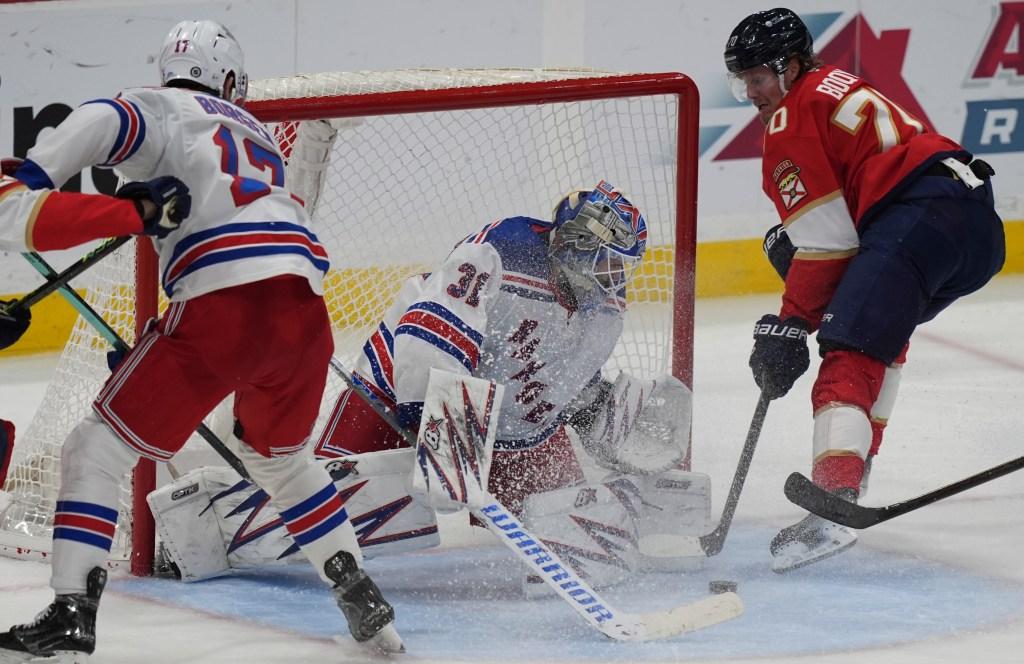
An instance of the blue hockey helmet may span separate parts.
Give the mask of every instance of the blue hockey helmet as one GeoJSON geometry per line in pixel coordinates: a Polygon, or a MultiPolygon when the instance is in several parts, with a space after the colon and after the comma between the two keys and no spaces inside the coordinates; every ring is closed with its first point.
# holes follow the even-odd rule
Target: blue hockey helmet
{"type": "Polygon", "coordinates": [[[593,190],[574,190],[560,200],[553,212],[554,227],[551,233],[548,253],[554,268],[578,295],[597,290],[611,296],[621,296],[628,281],[640,263],[646,250],[647,236],[646,221],[638,209],[612,185],[602,180],[593,190]]]}

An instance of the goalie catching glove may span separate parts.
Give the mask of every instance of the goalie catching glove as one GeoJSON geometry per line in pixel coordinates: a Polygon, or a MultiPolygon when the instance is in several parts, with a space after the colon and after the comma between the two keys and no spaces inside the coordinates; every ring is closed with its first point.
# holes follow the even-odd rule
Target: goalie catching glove
{"type": "Polygon", "coordinates": [[[117,197],[132,200],[143,222],[143,234],[163,238],[176,229],[189,214],[191,206],[191,198],[188,187],[180,180],[172,176],[163,176],[148,181],[130,182],[119,188],[116,193],[117,197]]]}
{"type": "Polygon", "coordinates": [[[637,379],[623,372],[611,383],[601,380],[582,394],[578,401],[586,404],[570,417],[568,424],[579,434],[582,446],[601,466],[614,471],[641,475],[657,473],[678,466],[689,452],[692,394],[687,386],[668,374],[653,380],[637,379]]]}

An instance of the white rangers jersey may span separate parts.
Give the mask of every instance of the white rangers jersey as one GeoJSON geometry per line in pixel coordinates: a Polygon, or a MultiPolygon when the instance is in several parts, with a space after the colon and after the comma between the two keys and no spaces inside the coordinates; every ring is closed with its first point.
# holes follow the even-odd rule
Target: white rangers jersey
{"type": "Polygon", "coordinates": [[[357,368],[357,378],[376,396],[387,403],[407,404],[424,401],[430,367],[468,374],[505,385],[505,394],[499,418],[496,449],[526,449],[542,442],[558,427],[563,409],[594,379],[611,354],[622,331],[624,301],[612,302],[602,293],[596,305],[573,309],[563,303],[550,281],[546,236],[553,224],[524,216],[497,221],[459,243],[436,272],[409,280],[363,349],[357,368]]]}
{"type": "Polygon", "coordinates": [[[34,189],[58,187],[87,166],[113,168],[129,180],[146,180],[165,175],[177,176],[189,187],[192,198],[191,214],[176,231],[155,242],[160,256],[161,284],[172,301],[181,301],[223,288],[286,274],[305,276],[315,292],[322,293],[322,279],[329,265],[326,251],[312,231],[301,201],[287,191],[283,159],[267,130],[244,109],[210,95],[178,88],[148,88],[123,91],[117,98],[87,101],[29,151],[25,164],[16,172],[19,179],[34,189]]]}

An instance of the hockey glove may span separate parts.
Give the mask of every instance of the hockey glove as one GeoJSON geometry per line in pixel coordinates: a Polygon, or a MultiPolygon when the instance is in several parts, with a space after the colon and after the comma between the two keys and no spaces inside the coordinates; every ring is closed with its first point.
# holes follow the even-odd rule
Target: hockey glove
{"type": "Polygon", "coordinates": [[[800,376],[808,369],[810,361],[807,340],[809,325],[803,320],[797,317],[790,317],[782,322],[778,316],[769,314],[762,317],[755,325],[753,337],[754,344],[749,363],[755,381],[769,399],[774,399],[784,396],[800,376]]]}
{"type": "Polygon", "coordinates": [[[151,180],[127,183],[117,190],[116,196],[132,200],[135,204],[143,223],[145,234],[163,238],[178,227],[190,213],[191,199],[188,188],[183,182],[172,176],[163,176],[151,180]],[[145,201],[153,205],[146,207],[145,201]]]}
{"type": "Polygon", "coordinates": [[[26,307],[14,307],[8,312],[7,306],[14,304],[14,301],[5,302],[0,300],[0,349],[6,348],[17,342],[23,335],[31,323],[31,310],[26,307]]]}
{"type": "Polygon", "coordinates": [[[769,230],[764,237],[762,248],[772,266],[784,281],[796,250],[782,224],[778,224],[769,230]]]}

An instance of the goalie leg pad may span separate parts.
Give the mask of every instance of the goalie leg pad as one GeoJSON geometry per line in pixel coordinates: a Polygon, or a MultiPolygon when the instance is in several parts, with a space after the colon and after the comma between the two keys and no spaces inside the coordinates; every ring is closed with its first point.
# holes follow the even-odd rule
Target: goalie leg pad
{"type": "Polygon", "coordinates": [[[281,516],[288,531],[325,582],[333,586],[333,581],[323,573],[324,564],[340,550],[350,552],[361,567],[362,557],[353,528],[338,492],[325,468],[304,454],[272,457],[265,457],[244,443],[239,446],[238,455],[253,479],[269,494],[271,503],[281,516]]]}
{"type": "Polygon", "coordinates": [[[146,498],[154,517],[158,534],[165,553],[177,567],[183,581],[196,581],[222,575],[230,570],[227,552],[227,542],[222,534],[222,524],[214,507],[213,498],[241,482],[250,488],[243,494],[250,497],[257,489],[228,468],[206,467],[193,470],[173,482],[150,493],[146,498]]]}
{"type": "MultiPolygon", "coordinates": [[[[166,554],[178,567],[183,580],[194,581],[219,575],[233,570],[300,561],[299,550],[265,492],[225,467],[207,467],[192,471],[175,482],[152,493],[148,498],[166,554]]],[[[366,557],[395,554],[436,546],[440,543],[436,518],[432,510],[416,502],[410,497],[409,478],[414,458],[413,449],[318,461],[330,476],[356,529],[360,547],[366,557]]]]}
{"type": "Polygon", "coordinates": [[[672,470],[653,475],[630,478],[639,488],[641,500],[640,516],[637,521],[640,569],[647,571],[696,571],[702,569],[706,555],[679,555],[683,551],[694,551],[692,541],[710,530],[711,492],[710,477],[703,473],[672,470]]]}
{"type": "Polygon", "coordinates": [[[430,507],[415,500],[412,495],[411,478],[416,458],[415,450],[411,448],[365,453],[321,462],[333,479],[356,531],[360,545],[366,557],[397,554],[436,546],[441,543],[435,513],[430,507]]]}
{"type": "MultiPolygon", "coordinates": [[[[522,518],[525,526],[548,546],[583,579],[595,587],[607,587],[626,580],[636,568],[638,552],[635,520],[639,510],[639,496],[635,487],[605,484],[588,484],[531,495],[524,501],[522,518]]],[[[528,597],[539,596],[552,592],[537,575],[526,575],[525,590],[528,597]]]]}

